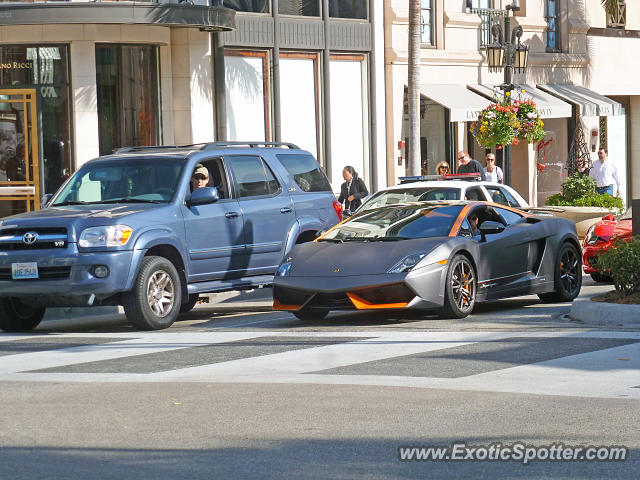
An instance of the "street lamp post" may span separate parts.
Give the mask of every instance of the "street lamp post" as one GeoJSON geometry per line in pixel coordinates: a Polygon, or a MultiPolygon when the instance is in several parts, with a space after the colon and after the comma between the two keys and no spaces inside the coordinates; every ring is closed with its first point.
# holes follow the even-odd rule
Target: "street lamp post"
{"type": "MultiPolygon", "coordinates": [[[[511,92],[515,87],[512,80],[514,71],[522,72],[527,68],[528,54],[528,47],[520,43],[523,32],[522,27],[518,25],[511,30],[511,19],[509,12],[520,10],[519,0],[514,0],[512,4],[506,6],[507,13],[504,19],[504,34],[500,25],[494,24],[491,29],[494,43],[487,45],[487,58],[490,71],[498,71],[504,67],[504,81],[499,87],[504,93],[507,104],[511,102],[511,92]]],[[[503,153],[504,180],[506,184],[511,185],[511,145],[505,145],[503,153]]]]}

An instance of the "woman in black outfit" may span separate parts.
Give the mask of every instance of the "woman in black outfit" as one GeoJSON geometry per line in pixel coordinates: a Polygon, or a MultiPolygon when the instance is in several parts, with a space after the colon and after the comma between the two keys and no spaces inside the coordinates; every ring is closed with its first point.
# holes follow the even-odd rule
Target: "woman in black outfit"
{"type": "Polygon", "coordinates": [[[341,192],[337,202],[344,203],[344,211],[354,212],[362,204],[361,199],[366,197],[369,193],[363,180],[358,175],[352,166],[345,166],[342,173],[345,181],[341,187],[341,192]]]}

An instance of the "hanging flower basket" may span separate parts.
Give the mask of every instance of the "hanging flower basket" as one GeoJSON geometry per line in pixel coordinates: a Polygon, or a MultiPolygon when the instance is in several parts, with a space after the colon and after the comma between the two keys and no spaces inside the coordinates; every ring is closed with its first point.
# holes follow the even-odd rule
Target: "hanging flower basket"
{"type": "Polygon", "coordinates": [[[505,100],[491,104],[481,111],[476,122],[472,123],[470,130],[477,142],[482,146],[488,149],[495,147],[500,149],[507,145],[516,145],[521,141],[532,143],[539,142],[544,136],[543,123],[539,116],[535,103],[529,99],[523,100],[519,98],[511,103],[506,103],[510,98],[510,92],[505,93],[505,100]]]}
{"type": "Polygon", "coordinates": [[[538,143],[544,138],[545,132],[543,129],[543,122],[540,118],[535,103],[531,100],[516,100],[513,104],[517,106],[517,117],[519,125],[518,138],[531,143],[538,143]]]}

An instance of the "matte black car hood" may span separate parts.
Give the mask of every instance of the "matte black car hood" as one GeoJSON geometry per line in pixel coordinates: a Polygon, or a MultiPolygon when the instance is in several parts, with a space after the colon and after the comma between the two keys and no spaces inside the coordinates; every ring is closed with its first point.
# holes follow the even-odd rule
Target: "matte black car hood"
{"type": "Polygon", "coordinates": [[[291,276],[336,276],[365,275],[386,273],[393,266],[408,255],[418,253],[427,253],[447,241],[450,237],[439,237],[435,238],[406,240],[388,242],[357,242],[335,243],[323,241],[306,243],[298,246],[291,252],[292,261],[291,276]]]}

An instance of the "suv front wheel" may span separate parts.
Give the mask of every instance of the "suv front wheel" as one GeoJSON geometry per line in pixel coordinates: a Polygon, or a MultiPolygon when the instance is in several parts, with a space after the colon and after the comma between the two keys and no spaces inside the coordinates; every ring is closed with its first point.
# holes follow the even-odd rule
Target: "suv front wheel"
{"type": "Polygon", "coordinates": [[[128,320],[133,326],[142,330],[155,330],[167,328],[173,324],[180,312],[181,300],[181,287],[179,275],[174,265],[167,258],[155,256],[148,256],[143,259],[132,290],[124,295],[123,306],[128,320]]]}
{"type": "Polygon", "coordinates": [[[41,321],[45,313],[45,308],[32,307],[17,298],[11,297],[0,299],[0,329],[9,332],[23,332],[30,331],[36,328],[41,321]]]}

